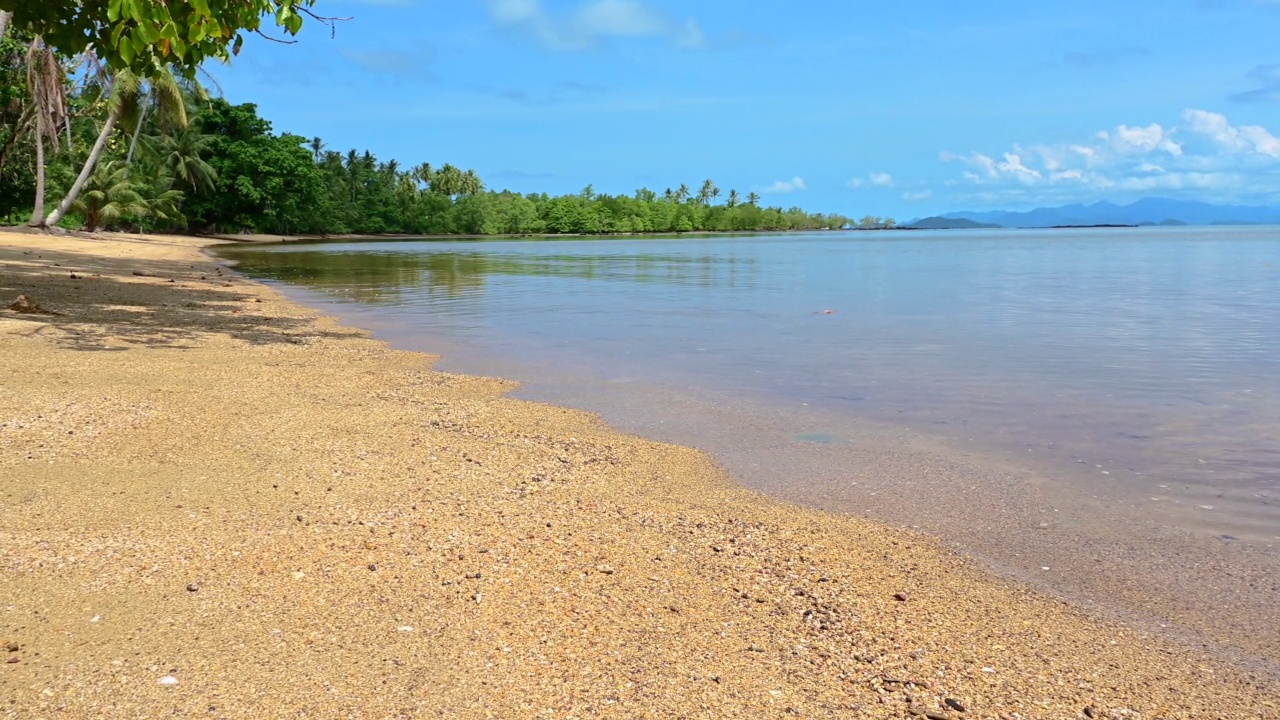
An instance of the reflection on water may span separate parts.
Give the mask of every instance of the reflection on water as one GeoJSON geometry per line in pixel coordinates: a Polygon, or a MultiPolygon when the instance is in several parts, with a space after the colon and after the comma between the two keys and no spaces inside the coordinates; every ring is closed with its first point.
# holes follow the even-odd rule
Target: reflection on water
{"type": "MultiPolygon", "coordinates": [[[[1138,230],[915,233],[841,233],[723,238],[468,242],[446,241],[272,246],[229,251],[248,274],[306,286],[336,301],[365,304],[392,338],[448,338],[479,356],[518,358],[543,371],[591,378],[623,393],[631,380],[731,394],[790,409],[806,406],[906,426],[966,448],[1000,452],[1056,475],[1143,499],[1167,491],[1179,494],[1179,521],[1193,527],[1204,513],[1215,512],[1214,525],[1257,538],[1280,535],[1280,236],[1274,228],[1163,228],[1138,230]]],[[[827,445],[839,438],[819,431],[797,438],[827,445]]]]}

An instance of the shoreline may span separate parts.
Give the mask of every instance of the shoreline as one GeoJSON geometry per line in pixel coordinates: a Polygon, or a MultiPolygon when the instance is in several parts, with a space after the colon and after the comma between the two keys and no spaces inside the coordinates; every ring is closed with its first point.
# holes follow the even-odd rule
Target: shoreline
{"type": "Polygon", "coordinates": [[[733,484],[704,453],[621,434],[586,413],[512,399],[510,382],[435,372],[429,355],[394,350],[219,267],[189,238],[122,240],[0,234],[0,301],[23,292],[61,316],[27,316],[0,309],[0,354],[9,370],[0,415],[1,562],[10,581],[0,593],[0,635],[18,661],[0,666],[5,714],[228,715],[262,712],[419,717],[677,716],[905,717],[908,713],[990,718],[1129,717],[1280,717],[1274,684],[998,579],[934,540],[881,524],[787,505],[733,484]]]}

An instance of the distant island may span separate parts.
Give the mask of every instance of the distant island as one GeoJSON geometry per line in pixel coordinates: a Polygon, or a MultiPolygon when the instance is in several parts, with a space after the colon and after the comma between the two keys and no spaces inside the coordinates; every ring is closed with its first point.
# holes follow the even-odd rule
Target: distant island
{"type": "Polygon", "coordinates": [[[980,227],[1033,228],[1075,227],[1118,227],[1151,226],[1280,224],[1280,206],[1221,205],[1203,202],[1162,198],[1145,198],[1126,205],[1122,205],[1104,201],[1091,204],[1074,204],[1021,211],[960,211],[924,218],[907,223],[909,227],[937,229],[980,227]],[[950,224],[968,221],[975,225],[950,224]]]}
{"type": "Polygon", "coordinates": [[[964,218],[953,218],[938,216],[932,216],[911,222],[902,226],[905,229],[933,230],[942,229],[989,229],[1002,228],[999,224],[979,222],[964,218]]]}

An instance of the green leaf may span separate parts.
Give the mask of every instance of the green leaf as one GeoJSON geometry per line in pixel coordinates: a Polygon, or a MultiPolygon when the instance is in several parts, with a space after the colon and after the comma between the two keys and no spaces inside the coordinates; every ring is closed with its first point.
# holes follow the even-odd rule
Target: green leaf
{"type": "MultiPolygon", "coordinates": [[[[123,60],[128,64],[132,64],[134,56],[134,52],[132,42],[132,38],[124,38],[126,39],[118,44],[118,50],[123,60]]],[[[122,25],[120,29],[124,29],[122,25]]]]}
{"type": "Polygon", "coordinates": [[[206,35],[205,29],[202,23],[193,22],[188,33],[188,41],[192,43],[196,43],[203,39],[206,35]]]}
{"type": "Polygon", "coordinates": [[[159,33],[160,37],[171,40],[179,36],[178,29],[175,23],[171,20],[160,29],[159,33]]]}
{"type": "Polygon", "coordinates": [[[189,0],[191,7],[204,17],[210,17],[212,14],[208,5],[207,0],[189,0]]]}
{"type": "Polygon", "coordinates": [[[111,0],[108,4],[107,17],[110,22],[117,22],[120,17],[122,0],[111,0]]]}
{"type": "Polygon", "coordinates": [[[304,21],[301,16],[294,14],[287,19],[285,26],[289,34],[296,35],[300,30],[304,21]]]}

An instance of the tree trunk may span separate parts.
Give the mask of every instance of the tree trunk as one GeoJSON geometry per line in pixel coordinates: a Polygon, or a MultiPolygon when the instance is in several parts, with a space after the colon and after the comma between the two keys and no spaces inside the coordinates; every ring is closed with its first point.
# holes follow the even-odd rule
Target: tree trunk
{"type": "MultiPolygon", "coordinates": [[[[150,107],[150,101],[144,103],[140,112],[138,121],[132,136],[126,159],[126,164],[132,164],[139,138],[150,107]]],[[[149,101],[154,90],[153,88],[148,94],[149,101]]]]}
{"type": "Polygon", "coordinates": [[[118,108],[110,113],[79,175],[65,197],[41,226],[46,227],[55,226],[63,217],[77,198],[94,170],[106,143],[120,116],[120,109],[118,108]]]}
{"type": "Polygon", "coordinates": [[[5,11],[0,11],[0,40],[3,40],[7,30],[12,13],[5,11]]]}
{"type": "Polygon", "coordinates": [[[34,227],[43,227],[45,221],[44,214],[45,192],[44,131],[43,114],[37,111],[36,116],[36,187],[33,214],[29,224],[34,227]]]}

